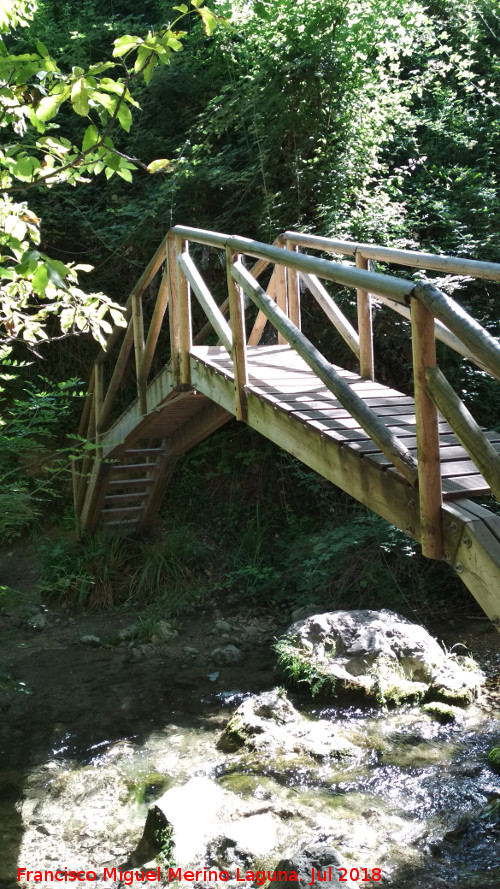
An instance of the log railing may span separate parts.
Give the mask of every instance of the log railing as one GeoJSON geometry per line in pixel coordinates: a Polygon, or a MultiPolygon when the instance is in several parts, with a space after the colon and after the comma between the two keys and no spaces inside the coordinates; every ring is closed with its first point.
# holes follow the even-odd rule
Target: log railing
{"type": "MultiPolygon", "coordinates": [[[[258,345],[267,321],[275,327],[280,344],[289,342],[407,480],[419,491],[422,548],[425,555],[442,558],[441,517],[442,494],[437,410],[441,412],[496,496],[500,498],[500,459],[436,364],[436,337],[493,376],[500,380],[500,344],[455,302],[431,284],[413,282],[371,270],[368,263],[373,260],[500,281],[500,264],[479,262],[286,232],[271,245],[239,237],[179,226],[169,232],[129,296],[124,311],[126,328],[116,327],[95,362],[79,430],[80,436],[96,443],[98,460],[100,440],[113,423],[113,406],[134,346],[137,397],[142,415],[146,415],[148,378],[168,307],[171,370],[176,387],[190,386],[191,348],[213,331],[233,360],[236,417],[246,419],[247,345],[258,345]],[[371,303],[373,296],[411,321],[417,446],[418,461],[353,390],[301,331],[301,286],[307,288],[359,361],[361,377],[374,379],[372,316],[371,303]],[[190,244],[205,245],[225,253],[227,296],[219,307],[189,252],[190,244]],[[325,280],[356,290],[358,311],[357,332],[325,287],[325,280]],[[147,336],[144,328],[143,295],[162,265],[165,265],[147,336]],[[195,295],[206,320],[200,331],[193,336],[191,293],[195,295]],[[109,383],[103,378],[110,350],[122,333],[122,344],[113,367],[108,369],[109,383]],[[306,254],[306,249],[355,257],[352,264],[306,254]],[[246,330],[245,297],[259,309],[251,331],[246,330]],[[258,283],[258,278],[271,266],[271,273],[266,289],[258,283]],[[246,267],[244,257],[256,260],[251,268],[246,267]]],[[[81,510],[92,460],[88,450],[76,468],[74,487],[77,513],[81,510]]]]}

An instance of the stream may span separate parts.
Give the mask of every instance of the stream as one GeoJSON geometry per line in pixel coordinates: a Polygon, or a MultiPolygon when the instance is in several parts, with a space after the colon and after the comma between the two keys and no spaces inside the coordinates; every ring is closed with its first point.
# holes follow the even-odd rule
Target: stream
{"type": "MultiPolygon", "coordinates": [[[[363,753],[362,759],[282,763],[223,751],[216,745],[223,729],[241,700],[279,686],[270,646],[277,624],[272,615],[259,616],[250,619],[224,615],[231,628],[227,638],[240,640],[246,658],[240,665],[215,666],[210,654],[220,640],[220,613],[202,614],[184,625],[177,637],[152,646],[117,640],[132,617],[123,615],[71,617],[44,610],[42,622],[30,617],[4,619],[0,633],[4,657],[0,669],[0,814],[2,845],[0,888],[35,885],[34,881],[17,882],[18,867],[33,871],[74,869],[95,872],[97,880],[79,885],[117,885],[102,881],[103,871],[126,863],[141,838],[149,805],[166,791],[200,775],[211,778],[224,788],[279,815],[281,849],[295,849],[307,838],[328,837],[358,874],[380,868],[380,885],[397,889],[436,889],[441,886],[469,889],[500,888],[500,777],[487,762],[488,750],[500,744],[500,702],[492,691],[461,713],[456,722],[443,725],[414,705],[387,712],[368,708],[326,706],[289,695],[294,704],[309,720],[332,719],[363,753]]],[[[500,635],[481,624],[481,632],[467,638],[474,655],[490,679],[491,689],[500,673],[500,635]]],[[[270,851],[269,868],[280,858],[270,851]]],[[[36,886],[54,886],[42,878],[36,886]]]]}

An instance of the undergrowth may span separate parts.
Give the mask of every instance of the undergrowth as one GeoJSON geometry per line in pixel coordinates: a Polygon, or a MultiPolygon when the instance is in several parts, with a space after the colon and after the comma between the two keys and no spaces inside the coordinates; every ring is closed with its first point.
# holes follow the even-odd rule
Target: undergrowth
{"type": "Polygon", "coordinates": [[[321,668],[320,664],[312,664],[308,658],[303,656],[297,646],[297,640],[293,636],[277,641],[275,648],[279,667],[288,681],[295,686],[306,686],[310,692],[313,698],[322,693],[334,694],[336,682],[334,677],[321,668]]]}
{"type": "Polygon", "coordinates": [[[154,617],[176,617],[204,603],[219,599],[239,611],[269,608],[289,612],[300,608],[325,610],[388,607],[418,622],[448,613],[451,600],[454,610],[471,608],[471,598],[446,564],[423,559],[417,544],[290,456],[242,425],[231,423],[185,456],[172,482],[153,539],[137,539],[98,534],[79,543],[56,538],[44,539],[39,545],[43,566],[40,587],[43,595],[79,607],[109,607],[125,603],[143,608],[154,617]]]}

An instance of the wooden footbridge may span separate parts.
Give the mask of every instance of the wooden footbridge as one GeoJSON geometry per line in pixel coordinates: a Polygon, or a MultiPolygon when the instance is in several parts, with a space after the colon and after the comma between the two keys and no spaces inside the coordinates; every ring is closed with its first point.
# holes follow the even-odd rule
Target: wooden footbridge
{"type": "Polygon", "coordinates": [[[436,361],[436,338],[500,381],[500,344],[452,299],[430,283],[419,283],[370,269],[375,262],[500,281],[500,265],[285,232],[273,245],[177,225],[169,232],[127,300],[125,327],[115,327],[94,365],[79,431],[84,446],[81,459],[73,465],[75,506],[79,528],[94,533],[99,525],[136,531],[148,529],[154,519],[179,457],[233,417],[245,422],[420,543],[425,556],[448,561],[492,620],[500,627],[500,517],[474,501],[491,493],[500,501],[500,432],[481,430],[443,374],[436,361]],[[375,381],[371,314],[374,300],[391,308],[411,324],[413,355],[413,398],[375,381]],[[332,325],[332,341],[340,335],[356,357],[360,373],[353,373],[329,362],[301,331],[301,314],[306,298],[317,300],[332,325]],[[225,267],[225,299],[218,305],[198,268],[213,250],[221,257],[220,272],[225,267]],[[326,287],[330,281],[355,290],[357,299],[357,331],[345,316],[326,287]],[[261,344],[267,323],[275,329],[274,344],[261,344]],[[153,281],[163,267],[156,302],[149,295],[153,281]],[[196,265],[188,247],[201,259],[196,265]]]}

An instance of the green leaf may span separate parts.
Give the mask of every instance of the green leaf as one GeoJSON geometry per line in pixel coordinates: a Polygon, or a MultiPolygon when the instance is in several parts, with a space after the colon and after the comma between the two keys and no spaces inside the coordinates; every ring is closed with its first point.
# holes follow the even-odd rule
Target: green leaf
{"type": "Polygon", "coordinates": [[[67,271],[63,263],[45,257],[48,277],[51,282],[58,288],[67,291],[68,288],[63,279],[60,272],[61,268],[67,271]]]}
{"type": "Polygon", "coordinates": [[[150,61],[146,69],[144,70],[143,75],[146,85],[150,83],[154,70],[158,64],[158,56],[153,56],[150,61]]]}
{"type": "Polygon", "coordinates": [[[217,20],[213,13],[207,7],[201,7],[198,11],[203,21],[204,30],[207,36],[211,36],[215,29],[217,25],[217,20]]]}
{"type": "Polygon", "coordinates": [[[35,127],[38,132],[42,134],[45,132],[45,125],[39,120],[33,107],[30,107],[29,111],[29,115],[31,124],[35,127]]]}
{"type": "Polygon", "coordinates": [[[48,272],[47,268],[45,264],[40,264],[36,270],[33,276],[32,283],[33,290],[41,296],[44,296],[49,279],[48,272]]]}
{"type": "Polygon", "coordinates": [[[120,169],[116,171],[118,172],[117,173],[120,177],[126,181],[131,183],[133,181],[132,176],[131,170],[129,169],[120,169]]]}
{"type": "Polygon", "coordinates": [[[102,90],[119,95],[120,97],[124,91],[124,84],[116,81],[109,78],[102,78],[99,85],[102,90]]]}
{"type": "Polygon", "coordinates": [[[115,63],[109,62],[104,62],[106,63],[101,63],[90,66],[88,70],[89,75],[96,75],[100,74],[109,69],[116,67],[115,63]]]}
{"type": "Polygon", "coordinates": [[[40,257],[40,253],[35,250],[31,250],[24,253],[19,264],[15,267],[15,271],[20,275],[33,274],[37,267],[40,257]]]}
{"type": "Polygon", "coordinates": [[[36,42],[36,47],[38,52],[42,57],[46,59],[49,58],[49,53],[45,44],[38,40],[36,42]]]}
{"type": "Polygon", "coordinates": [[[123,101],[118,109],[117,116],[118,120],[122,128],[127,132],[129,132],[132,124],[132,115],[130,110],[128,106],[123,101]]]}
{"type": "Polygon", "coordinates": [[[179,6],[174,6],[173,9],[182,13],[185,14],[188,12],[188,8],[187,5],[183,4],[179,6]]]}
{"type": "Polygon", "coordinates": [[[91,148],[98,142],[99,138],[99,133],[97,129],[94,125],[90,125],[86,130],[84,136],[82,144],[82,151],[86,152],[91,148]]]}
{"type": "Polygon", "coordinates": [[[134,71],[137,73],[142,67],[152,52],[151,49],[143,45],[138,49],[137,56],[134,66],[134,71]]]}
{"type": "Polygon", "coordinates": [[[173,37],[169,37],[166,42],[167,42],[167,45],[175,51],[182,51],[183,48],[183,44],[177,38],[173,37]]]}
{"type": "Polygon", "coordinates": [[[143,42],[141,38],[130,35],[125,35],[114,41],[113,56],[122,57],[130,51],[134,49],[143,42]]]}
{"type": "Polygon", "coordinates": [[[172,166],[172,161],[168,159],[158,159],[151,162],[147,167],[147,171],[152,174],[160,172],[164,172],[172,166]]]}
{"type": "Polygon", "coordinates": [[[112,153],[107,153],[103,159],[107,167],[111,169],[112,171],[116,171],[120,168],[120,164],[121,160],[119,156],[112,153]]]}
{"type": "Polygon", "coordinates": [[[95,91],[91,95],[92,100],[104,107],[107,112],[112,116],[114,112],[116,107],[116,100],[106,93],[95,91]]]}
{"type": "Polygon", "coordinates": [[[66,98],[70,90],[67,90],[62,93],[54,95],[50,95],[43,98],[36,109],[36,116],[40,121],[45,122],[53,118],[57,113],[60,106],[66,98]]]}
{"type": "Polygon", "coordinates": [[[20,157],[12,168],[12,174],[18,178],[25,181],[31,181],[34,175],[34,171],[40,168],[40,163],[36,158],[24,155],[20,157]]]}
{"type": "Polygon", "coordinates": [[[196,8],[198,8],[203,5],[204,0],[191,0],[191,4],[196,8]]]}
{"type": "Polygon", "coordinates": [[[71,99],[72,105],[76,113],[81,116],[86,117],[89,111],[89,91],[85,86],[84,78],[80,78],[74,83],[71,94],[71,99]]]}

